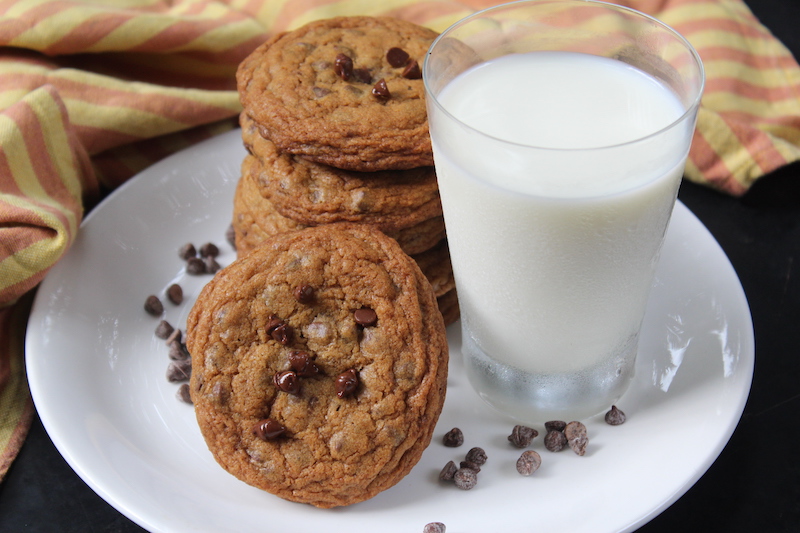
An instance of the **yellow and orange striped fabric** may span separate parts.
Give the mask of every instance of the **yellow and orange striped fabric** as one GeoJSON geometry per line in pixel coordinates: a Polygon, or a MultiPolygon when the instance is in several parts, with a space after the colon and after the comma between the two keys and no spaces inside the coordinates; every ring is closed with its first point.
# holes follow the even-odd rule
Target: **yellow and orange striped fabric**
{"type": "MultiPolygon", "coordinates": [[[[0,345],[0,480],[20,447],[33,412],[23,368],[24,331],[32,290],[71,245],[85,212],[107,192],[156,161],[199,140],[235,127],[239,106],[233,74],[239,62],[269,35],[321,18],[340,15],[388,15],[406,19],[440,31],[471,12],[502,2],[493,0],[159,0],[0,0],[0,345]]],[[[800,158],[800,68],[787,49],[760,24],[741,0],[618,0],[622,4],[656,16],[685,35],[699,51],[707,71],[707,84],[686,177],[734,195],[742,195],[757,178],[800,158]]]]}

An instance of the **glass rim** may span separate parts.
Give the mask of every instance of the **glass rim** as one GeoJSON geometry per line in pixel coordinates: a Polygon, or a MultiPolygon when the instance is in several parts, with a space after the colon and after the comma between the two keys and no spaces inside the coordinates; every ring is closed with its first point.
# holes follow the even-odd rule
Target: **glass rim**
{"type": "Polygon", "coordinates": [[[659,19],[635,9],[599,0],[516,0],[480,10],[461,19],[452,24],[438,35],[431,44],[424,59],[422,69],[423,74],[422,78],[426,96],[445,116],[471,131],[489,139],[502,143],[529,149],[568,152],[583,152],[618,148],[639,143],[660,135],[672,129],[693,116],[699,106],[704,92],[706,79],[704,65],[694,46],[679,32],[659,19]],[[652,23],[676,37],[690,53],[697,67],[700,81],[697,93],[681,115],[669,124],[652,133],[627,141],[619,143],[577,148],[567,147],[549,147],[523,143],[501,138],[482,131],[464,122],[452,114],[439,100],[434,93],[425,74],[429,67],[430,59],[437,44],[454,30],[493,11],[505,10],[520,5],[551,4],[564,5],[569,4],[586,4],[627,13],[652,23]]]}

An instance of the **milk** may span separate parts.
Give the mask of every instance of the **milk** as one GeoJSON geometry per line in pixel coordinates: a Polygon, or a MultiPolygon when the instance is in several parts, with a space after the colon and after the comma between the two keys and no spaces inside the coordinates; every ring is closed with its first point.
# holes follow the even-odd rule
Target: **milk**
{"type": "Polygon", "coordinates": [[[687,111],[675,95],[659,81],[639,70],[615,60],[570,52],[535,52],[502,56],[457,75],[437,97],[441,107],[428,103],[435,160],[462,315],[466,369],[476,388],[491,404],[520,418],[536,403],[540,418],[556,417],[567,402],[573,414],[592,415],[623,393],[633,372],[638,335],[656,262],[673,206],[693,130],[693,119],[680,121],[687,111]]]}

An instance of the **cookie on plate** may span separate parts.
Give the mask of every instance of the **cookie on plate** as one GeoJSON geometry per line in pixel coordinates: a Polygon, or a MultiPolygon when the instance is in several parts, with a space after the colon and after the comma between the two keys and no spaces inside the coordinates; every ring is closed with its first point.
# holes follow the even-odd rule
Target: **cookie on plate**
{"type": "Polygon", "coordinates": [[[191,393],[199,426],[209,448],[221,466],[241,480],[286,499],[325,508],[352,504],[372,497],[397,483],[413,468],[428,445],[444,401],[448,360],[445,327],[431,286],[417,266],[394,241],[377,230],[360,224],[338,223],[278,235],[217,273],[201,292],[187,320],[187,346],[192,355],[191,393]]]}
{"type": "Polygon", "coordinates": [[[407,21],[385,17],[352,16],[319,20],[292,31],[276,35],[255,50],[241,63],[237,72],[237,84],[242,106],[280,151],[304,156],[314,161],[340,168],[361,171],[404,169],[433,165],[421,71],[422,61],[437,33],[407,21]]]}

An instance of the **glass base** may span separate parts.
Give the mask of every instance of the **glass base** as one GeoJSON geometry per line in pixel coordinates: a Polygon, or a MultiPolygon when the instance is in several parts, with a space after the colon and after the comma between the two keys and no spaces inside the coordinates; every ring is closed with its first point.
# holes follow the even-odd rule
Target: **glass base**
{"type": "Polygon", "coordinates": [[[462,334],[462,350],[467,376],[473,387],[484,401],[498,411],[524,424],[540,424],[552,420],[581,420],[608,410],[625,392],[633,378],[638,341],[638,335],[634,335],[623,343],[622,349],[618,350],[593,367],[574,372],[565,372],[553,374],[538,374],[524,371],[496,361],[483,352],[464,327],[462,334]]]}

